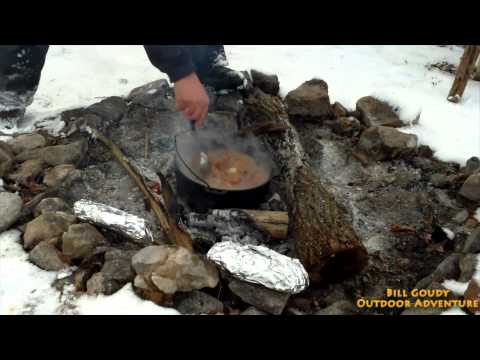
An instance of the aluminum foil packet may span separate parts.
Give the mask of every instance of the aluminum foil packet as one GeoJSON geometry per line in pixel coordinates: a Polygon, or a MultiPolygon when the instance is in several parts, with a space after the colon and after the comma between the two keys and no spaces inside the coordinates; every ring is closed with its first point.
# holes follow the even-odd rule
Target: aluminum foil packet
{"type": "Polygon", "coordinates": [[[147,224],[146,220],[113,207],[99,203],[98,203],[83,199],[75,202],[73,210],[76,217],[84,221],[107,228],[120,233],[128,237],[134,241],[138,241],[147,240],[153,242],[153,236],[147,224]]]}
{"type": "Polygon", "coordinates": [[[309,286],[309,279],[308,274],[299,260],[278,253],[264,246],[246,245],[239,244],[231,241],[218,242],[211,248],[207,254],[207,258],[239,280],[260,285],[276,291],[294,294],[301,292],[309,286]]]}

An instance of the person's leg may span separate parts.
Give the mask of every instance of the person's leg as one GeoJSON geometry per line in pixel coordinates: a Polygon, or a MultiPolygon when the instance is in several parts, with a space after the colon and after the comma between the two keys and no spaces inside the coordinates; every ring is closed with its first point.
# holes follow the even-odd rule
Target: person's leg
{"type": "Polygon", "coordinates": [[[48,50],[48,45],[37,45],[33,46],[15,45],[13,46],[0,46],[0,121],[6,120],[12,123],[17,121],[25,114],[25,108],[31,104],[39,82],[42,70],[48,50]]]}
{"type": "Polygon", "coordinates": [[[228,63],[224,47],[223,45],[196,45],[189,47],[192,55],[192,59],[197,70],[197,74],[202,82],[218,90],[226,89],[229,90],[236,89],[244,84],[244,78],[240,73],[227,67],[228,63]]]}

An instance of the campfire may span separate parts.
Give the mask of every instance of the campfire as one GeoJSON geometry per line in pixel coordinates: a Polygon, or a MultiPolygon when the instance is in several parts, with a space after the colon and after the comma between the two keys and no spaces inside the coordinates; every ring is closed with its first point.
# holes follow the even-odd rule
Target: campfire
{"type": "MultiPolygon", "coordinates": [[[[355,306],[356,298],[383,298],[387,288],[439,288],[445,280],[470,281],[475,267],[474,254],[480,250],[479,226],[474,213],[480,199],[480,161],[473,157],[465,167],[437,160],[429,147],[419,146],[417,137],[397,130],[413,119],[400,119],[395,108],[372,96],[359,99],[355,111],[349,111],[340,103],[331,104],[326,81],[315,79],[306,82],[282,99],[278,96],[278,79],[253,70],[248,89],[227,94],[210,92],[212,107],[203,128],[193,131],[174,107],[173,91],[163,79],[132,90],[128,98],[110,97],[89,107],[63,112],[61,118],[64,126],[56,137],[44,130],[16,136],[0,145],[0,232],[14,227],[22,230],[22,244],[32,263],[48,271],[72,270],[69,275],[56,281],[52,286],[74,285],[75,294],[112,295],[131,282],[137,296],[188,314],[339,314],[396,313],[390,309],[361,309],[355,306]]],[[[467,297],[478,298],[478,286],[473,279],[467,297]]]]}

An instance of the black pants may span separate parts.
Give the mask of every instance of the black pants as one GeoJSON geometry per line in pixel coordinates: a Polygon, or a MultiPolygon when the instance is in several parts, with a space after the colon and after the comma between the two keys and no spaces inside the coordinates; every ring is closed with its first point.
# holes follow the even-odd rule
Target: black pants
{"type": "MultiPolygon", "coordinates": [[[[0,91],[6,91],[18,94],[24,94],[28,92],[35,92],[40,80],[41,72],[44,65],[49,46],[47,45],[36,45],[32,46],[20,45],[12,46],[0,46],[0,91]]],[[[219,54],[225,56],[223,45],[202,45],[200,46],[189,46],[193,61],[198,72],[207,71],[211,66],[219,54]]],[[[147,53],[150,51],[146,48],[147,53]]]]}

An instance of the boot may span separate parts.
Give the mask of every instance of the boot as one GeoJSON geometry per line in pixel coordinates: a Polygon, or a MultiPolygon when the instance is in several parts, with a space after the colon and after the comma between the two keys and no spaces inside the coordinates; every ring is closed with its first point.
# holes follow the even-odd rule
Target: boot
{"type": "Polygon", "coordinates": [[[216,65],[206,71],[202,72],[200,71],[198,74],[200,81],[205,85],[211,87],[217,91],[224,90],[238,90],[242,89],[246,87],[247,80],[243,74],[237,71],[231,69],[225,66],[220,65],[216,65]]]}

